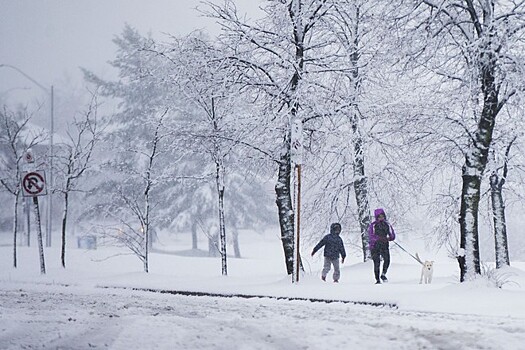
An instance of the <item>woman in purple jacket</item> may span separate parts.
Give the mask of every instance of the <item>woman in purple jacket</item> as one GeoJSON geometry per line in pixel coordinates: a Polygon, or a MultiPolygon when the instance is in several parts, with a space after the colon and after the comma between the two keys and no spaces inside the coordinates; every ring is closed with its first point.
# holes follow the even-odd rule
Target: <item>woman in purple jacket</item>
{"type": "Polygon", "coordinates": [[[387,222],[384,210],[380,208],[374,210],[375,221],[371,223],[368,230],[369,238],[369,246],[374,265],[374,273],[376,281],[376,284],[381,284],[381,279],[384,283],[388,281],[386,275],[390,262],[389,245],[389,241],[393,241],[395,238],[395,233],[393,227],[387,222]],[[383,267],[381,276],[379,275],[380,269],[380,258],[383,257],[383,267]]]}

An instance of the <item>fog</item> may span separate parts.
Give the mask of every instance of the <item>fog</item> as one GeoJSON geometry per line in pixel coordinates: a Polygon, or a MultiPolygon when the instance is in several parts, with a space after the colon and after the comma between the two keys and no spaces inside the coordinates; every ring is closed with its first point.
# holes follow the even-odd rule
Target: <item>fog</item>
{"type": "MultiPolygon", "coordinates": [[[[149,33],[156,38],[161,38],[167,33],[179,36],[184,35],[196,29],[204,29],[213,34],[218,34],[220,29],[214,21],[203,17],[195,8],[204,5],[199,0],[0,0],[0,9],[2,16],[0,23],[0,106],[7,105],[12,108],[19,104],[27,107],[33,116],[32,122],[40,126],[48,127],[50,123],[50,87],[54,86],[54,108],[55,130],[62,134],[65,127],[75,114],[85,107],[88,94],[79,68],[83,67],[106,79],[114,78],[114,73],[108,62],[114,59],[116,47],[112,41],[122,30],[126,23],[139,30],[141,34],[149,33]]],[[[509,213],[513,210],[519,214],[509,216],[509,231],[521,232],[524,224],[522,200],[508,204],[509,213]]],[[[258,7],[264,0],[234,0],[240,13],[247,13],[248,18],[256,18],[259,14],[258,7]]],[[[493,240],[491,233],[484,230],[481,239],[488,244],[493,240]]],[[[517,238],[509,237],[510,244],[515,246],[517,238]]],[[[490,222],[484,222],[485,227],[490,228],[490,222]]],[[[225,0],[212,0],[218,4],[225,0]]]]}
{"type": "MultiPolygon", "coordinates": [[[[200,0],[18,0],[0,0],[2,19],[0,23],[0,65],[5,65],[0,68],[0,104],[22,104],[35,112],[34,122],[43,126],[48,125],[49,114],[49,88],[54,85],[57,128],[74,113],[75,105],[80,105],[85,91],[82,82],[83,78],[79,66],[88,69],[105,78],[113,77],[111,69],[107,62],[113,59],[115,54],[115,46],[111,40],[120,33],[126,23],[137,29],[144,34],[149,33],[156,38],[160,38],[167,33],[174,35],[184,35],[196,29],[204,29],[217,35],[219,27],[211,20],[203,17],[195,8],[204,6],[200,0]]],[[[250,18],[257,17],[259,0],[237,0],[236,3],[241,13],[246,13],[250,18]]]]}

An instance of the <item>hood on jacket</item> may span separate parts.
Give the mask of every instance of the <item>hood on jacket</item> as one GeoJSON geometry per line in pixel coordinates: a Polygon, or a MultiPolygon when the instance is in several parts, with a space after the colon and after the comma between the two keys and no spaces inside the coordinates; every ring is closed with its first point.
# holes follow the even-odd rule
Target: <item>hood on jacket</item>
{"type": "Polygon", "coordinates": [[[330,229],[330,233],[333,233],[340,234],[341,230],[341,225],[338,223],[332,223],[330,229]]]}
{"type": "Polygon", "coordinates": [[[386,219],[386,215],[383,209],[382,208],[378,208],[374,210],[374,216],[376,220],[381,214],[385,216],[385,220],[386,219]]]}

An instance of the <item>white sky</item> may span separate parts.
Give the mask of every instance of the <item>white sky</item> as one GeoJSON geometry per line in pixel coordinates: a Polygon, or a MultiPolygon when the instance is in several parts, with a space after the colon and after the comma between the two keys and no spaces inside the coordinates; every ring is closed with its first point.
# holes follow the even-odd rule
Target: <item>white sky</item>
{"type": "MultiPolygon", "coordinates": [[[[124,24],[128,23],[144,34],[151,32],[155,37],[162,32],[178,35],[183,35],[197,28],[205,28],[215,33],[219,29],[211,20],[203,18],[193,8],[202,5],[199,0],[0,0],[1,17],[0,24],[0,64],[14,65],[45,87],[54,85],[60,89],[60,84],[65,80],[78,81],[81,77],[78,67],[83,67],[104,76],[110,69],[106,62],[114,58],[115,47],[111,40],[122,31],[124,24]]],[[[12,99],[21,93],[27,96],[33,94],[41,96],[43,92],[21,74],[10,68],[0,67],[0,97],[12,99]]],[[[239,11],[253,18],[257,13],[261,0],[236,0],[239,11]]]]}

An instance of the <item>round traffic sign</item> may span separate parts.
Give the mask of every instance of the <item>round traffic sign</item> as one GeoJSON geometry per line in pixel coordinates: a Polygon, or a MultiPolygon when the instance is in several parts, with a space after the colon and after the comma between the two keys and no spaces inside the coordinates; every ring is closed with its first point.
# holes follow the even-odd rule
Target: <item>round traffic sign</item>
{"type": "Polygon", "coordinates": [[[28,172],[23,178],[22,184],[25,192],[30,195],[39,195],[44,191],[45,187],[45,179],[40,173],[36,172],[28,172]]]}

